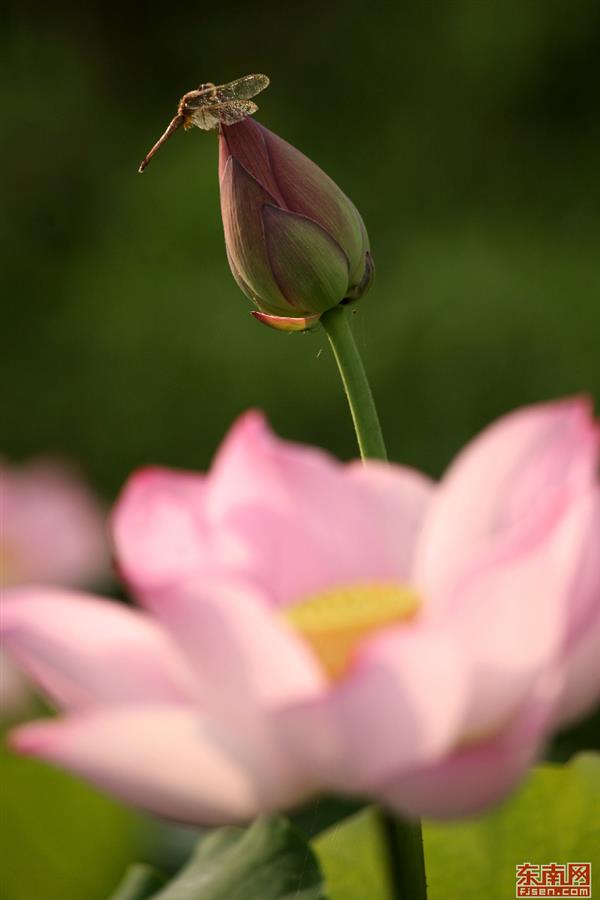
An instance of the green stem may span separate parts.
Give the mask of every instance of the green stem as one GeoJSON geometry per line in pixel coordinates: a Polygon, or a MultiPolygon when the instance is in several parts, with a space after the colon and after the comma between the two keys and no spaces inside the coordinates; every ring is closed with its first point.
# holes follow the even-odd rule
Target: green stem
{"type": "MultiPolygon", "coordinates": [[[[362,459],[388,459],[376,407],[364,367],[349,323],[347,310],[340,306],[323,313],[320,320],[326,332],[336,360],[350,408],[362,459]]],[[[387,862],[391,896],[395,900],[427,900],[427,891],[421,826],[419,821],[410,822],[393,816],[380,808],[377,812],[381,835],[387,862]]]]}
{"type": "Polygon", "coordinates": [[[369,458],[387,460],[387,455],[380,424],[367,376],[349,323],[346,308],[339,306],[324,313],[320,320],[325,330],[338,366],[351,412],[362,459],[369,458]]]}
{"type": "Polygon", "coordinates": [[[393,900],[427,900],[427,889],[422,834],[420,821],[409,821],[394,816],[379,807],[377,815],[388,867],[388,875],[390,887],[390,895],[393,900]]]}

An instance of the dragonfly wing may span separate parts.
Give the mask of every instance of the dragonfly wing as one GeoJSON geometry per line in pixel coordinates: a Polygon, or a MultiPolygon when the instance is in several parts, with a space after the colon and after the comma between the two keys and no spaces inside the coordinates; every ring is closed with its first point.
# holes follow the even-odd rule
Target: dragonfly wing
{"type": "Polygon", "coordinates": [[[212,130],[218,126],[220,119],[216,112],[216,108],[212,106],[201,106],[193,111],[189,117],[189,124],[194,125],[203,130],[212,130]]]}
{"type": "Polygon", "coordinates": [[[237,101],[232,101],[224,104],[210,107],[211,114],[216,117],[221,124],[230,125],[234,124],[253,114],[257,111],[258,107],[255,103],[250,100],[241,100],[237,101]]]}
{"type": "Polygon", "coordinates": [[[231,82],[227,84],[216,87],[212,93],[211,99],[218,103],[240,100],[248,100],[256,95],[266,88],[269,84],[269,79],[266,75],[258,74],[252,74],[231,82]]]}

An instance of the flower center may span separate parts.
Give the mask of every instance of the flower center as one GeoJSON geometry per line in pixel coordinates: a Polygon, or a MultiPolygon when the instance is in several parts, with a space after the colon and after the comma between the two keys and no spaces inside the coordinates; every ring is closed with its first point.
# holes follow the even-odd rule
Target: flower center
{"type": "Polygon", "coordinates": [[[356,649],[363,638],[380,630],[412,619],[420,608],[419,596],[410,588],[392,583],[368,583],[335,588],[309,597],[287,608],[284,613],[286,619],[302,636],[309,644],[327,673],[334,682],[344,676],[351,663],[356,649]]]}

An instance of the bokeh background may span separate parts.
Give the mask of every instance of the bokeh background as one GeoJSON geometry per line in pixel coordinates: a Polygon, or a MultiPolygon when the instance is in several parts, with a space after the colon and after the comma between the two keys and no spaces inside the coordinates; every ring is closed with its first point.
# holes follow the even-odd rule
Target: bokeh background
{"type": "MultiPolygon", "coordinates": [[[[285,336],[256,324],[226,265],[219,211],[216,137],[196,130],[173,137],[143,176],[136,173],[138,163],[170,119],[181,94],[205,81],[223,82],[254,71],[269,73],[273,84],[259,99],[259,120],[317,161],[355,201],[368,225],[377,271],[376,281],[353,323],[370,374],[392,458],[439,475],[460,445],[490,420],[513,406],[585,390],[600,401],[600,6],[596,0],[439,0],[435,3],[326,2],[124,3],[21,1],[11,6],[0,36],[2,143],[2,381],[7,392],[2,414],[2,451],[15,461],[42,452],[74,458],[110,502],[133,468],[150,462],[204,469],[233,417],[250,406],[262,407],[280,435],[322,445],[345,459],[357,453],[337,375],[322,333],[285,336]]],[[[13,786],[6,817],[7,900],[104,896],[107,865],[96,860],[54,885],[64,842],[74,841],[84,862],[89,849],[82,821],[104,821],[107,857],[116,871],[138,824],[86,788],[20,760],[6,759],[5,781],[13,786]],[[45,799],[41,810],[32,803],[34,787],[45,799]]],[[[597,732],[589,728],[579,743],[590,746],[597,732]]]]}

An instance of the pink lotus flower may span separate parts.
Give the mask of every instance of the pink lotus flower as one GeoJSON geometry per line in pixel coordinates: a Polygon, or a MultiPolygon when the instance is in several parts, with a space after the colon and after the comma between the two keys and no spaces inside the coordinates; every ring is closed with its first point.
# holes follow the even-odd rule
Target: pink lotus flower
{"type": "Polygon", "coordinates": [[[374,270],[366,229],[356,207],[332,180],[313,162],[297,149],[252,119],[248,118],[234,125],[220,127],[219,171],[222,215],[228,259],[236,282],[259,309],[252,314],[262,322],[280,330],[293,331],[308,329],[317,322],[321,314],[343,302],[361,297],[371,284],[374,270]]]}
{"type": "MultiPolygon", "coordinates": [[[[0,587],[34,581],[66,586],[90,585],[106,576],[109,568],[108,543],[105,534],[105,515],[100,503],[80,476],[62,463],[37,460],[21,466],[0,463],[0,492],[1,514],[0,547],[0,587]]],[[[3,655],[0,660],[2,671],[0,681],[0,711],[11,711],[20,706],[27,694],[23,680],[3,655]]]]}
{"type": "Polygon", "coordinates": [[[378,463],[341,465],[321,451],[277,440],[254,412],[235,424],[207,476],[157,469],[142,470],[129,482],[114,513],[114,536],[122,574],[147,610],[135,611],[91,597],[44,589],[21,589],[7,605],[3,629],[12,650],[65,711],[66,717],[24,726],[12,735],[14,748],[66,767],[133,803],[163,815],[195,823],[222,823],[289,806],[323,789],[373,797],[406,814],[453,817],[480,809],[504,796],[527,771],[554,730],[589,710],[600,696],[600,567],[599,432],[584,401],[576,400],[521,409],[488,428],[461,452],[438,486],[411,469],[378,463]]]}

